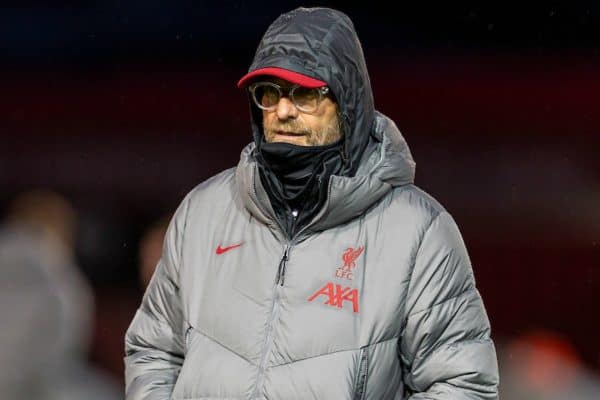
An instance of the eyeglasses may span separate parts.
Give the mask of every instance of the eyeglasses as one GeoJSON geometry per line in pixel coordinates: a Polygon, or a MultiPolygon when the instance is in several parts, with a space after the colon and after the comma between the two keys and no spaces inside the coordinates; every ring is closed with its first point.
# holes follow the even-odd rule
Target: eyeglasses
{"type": "Polygon", "coordinates": [[[323,97],[327,95],[329,91],[329,87],[313,88],[308,88],[297,85],[289,87],[283,87],[272,82],[258,82],[249,86],[249,90],[255,103],[260,109],[268,111],[274,111],[277,107],[279,101],[284,94],[291,100],[297,109],[305,113],[312,113],[316,111],[323,97]]]}

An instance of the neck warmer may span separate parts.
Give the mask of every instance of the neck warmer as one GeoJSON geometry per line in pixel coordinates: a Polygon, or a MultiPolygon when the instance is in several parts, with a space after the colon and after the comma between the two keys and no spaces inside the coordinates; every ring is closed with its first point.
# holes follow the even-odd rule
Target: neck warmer
{"type": "Polygon", "coordinates": [[[267,191],[272,205],[277,217],[290,238],[316,215],[327,199],[327,189],[330,176],[340,172],[343,165],[342,160],[342,140],[325,146],[300,146],[287,143],[272,143],[262,142],[257,150],[257,157],[261,182],[267,191]]]}

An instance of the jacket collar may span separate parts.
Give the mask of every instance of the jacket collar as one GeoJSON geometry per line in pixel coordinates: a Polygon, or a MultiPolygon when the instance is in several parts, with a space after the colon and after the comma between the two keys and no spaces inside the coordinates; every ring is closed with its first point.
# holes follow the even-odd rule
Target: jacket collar
{"type": "MultiPolygon", "coordinates": [[[[339,225],[359,216],[395,187],[414,182],[415,164],[406,141],[392,120],[380,113],[376,112],[374,131],[372,136],[376,143],[374,150],[361,161],[357,173],[352,177],[332,175],[329,184],[328,200],[321,210],[305,228],[299,232],[298,237],[327,229],[339,225]]],[[[245,206],[255,218],[272,228],[279,228],[267,194],[260,181],[257,164],[254,156],[255,144],[251,143],[243,149],[236,171],[236,184],[245,206]]]]}

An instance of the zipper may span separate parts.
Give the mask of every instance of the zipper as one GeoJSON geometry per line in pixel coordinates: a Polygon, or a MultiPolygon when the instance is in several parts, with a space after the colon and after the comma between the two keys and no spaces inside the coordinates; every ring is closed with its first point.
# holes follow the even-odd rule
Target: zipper
{"type": "MultiPolygon", "coordinates": [[[[276,281],[277,285],[284,286],[284,282],[289,249],[291,246],[291,242],[288,242],[285,248],[284,253],[279,263],[276,281]]],[[[291,227],[293,233],[297,219],[299,213],[298,210],[294,209],[289,211],[290,214],[293,219],[292,228],[291,227]]]]}
{"type": "Polygon", "coordinates": [[[255,387],[253,392],[250,398],[254,400],[259,398],[259,391],[262,391],[264,383],[267,359],[269,355],[274,339],[274,325],[279,313],[279,290],[276,284],[275,289],[275,293],[272,305],[271,312],[267,325],[267,329],[264,347],[262,352],[260,364],[259,364],[255,387]]]}
{"type": "Polygon", "coordinates": [[[299,211],[296,209],[292,209],[288,211],[290,212],[289,213],[292,218],[292,221],[289,234],[290,238],[292,238],[293,240],[295,230],[296,230],[297,219],[299,214],[299,211]]]}
{"type": "Polygon", "coordinates": [[[285,269],[288,258],[290,248],[292,244],[288,242],[284,250],[284,253],[279,263],[276,281],[274,287],[274,295],[269,318],[267,322],[266,335],[259,366],[254,390],[250,398],[255,399],[259,398],[259,392],[263,390],[264,381],[267,361],[274,341],[274,334],[275,324],[279,315],[280,305],[279,303],[281,295],[280,290],[282,289],[284,282],[285,269]]]}
{"type": "Polygon", "coordinates": [[[186,355],[190,348],[191,337],[192,329],[191,325],[188,325],[188,327],[185,332],[184,339],[185,346],[184,351],[184,355],[186,355]]]}
{"type": "Polygon", "coordinates": [[[286,267],[288,259],[288,254],[290,246],[288,245],[285,249],[284,253],[279,263],[276,282],[277,285],[282,286],[284,285],[284,281],[285,277],[286,267]]]}
{"type": "Polygon", "coordinates": [[[363,400],[365,396],[366,390],[366,385],[368,377],[368,365],[369,361],[368,356],[368,346],[365,346],[360,349],[359,358],[359,364],[357,370],[357,374],[355,378],[354,389],[354,393],[353,400],[363,400]]]}

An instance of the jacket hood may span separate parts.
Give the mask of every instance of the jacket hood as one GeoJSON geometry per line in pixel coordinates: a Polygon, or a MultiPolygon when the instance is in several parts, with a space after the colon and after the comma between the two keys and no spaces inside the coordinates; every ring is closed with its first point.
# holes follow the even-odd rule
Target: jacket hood
{"type": "MultiPolygon", "coordinates": [[[[302,74],[327,83],[338,104],[344,139],[342,176],[351,176],[355,174],[361,159],[371,141],[370,136],[373,129],[375,111],[371,87],[363,52],[353,24],[348,16],[339,11],[327,8],[305,8],[301,7],[281,15],[270,25],[259,44],[248,73],[265,68],[281,68],[302,74]]],[[[262,113],[249,99],[251,114],[251,122],[254,140],[258,144],[263,134],[262,113]]]]}
{"type": "MultiPolygon", "coordinates": [[[[407,143],[393,121],[375,110],[373,136],[377,140],[374,150],[363,160],[354,176],[332,175],[329,184],[327,202],[303,232],[308,233],[324,230],[355,218],[393,189],[399,186],[414,183],[415,170],[416,166],[407,143]]],[[[260,181],[254,153],[255,143],[251,143],[243,149],[236,171],[236,180],[242,200],[253,216],[269,226],[276,227],[275,213],[270,204],[268,196],[260,181]]]]}

